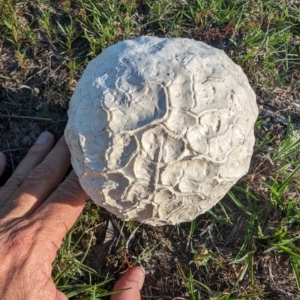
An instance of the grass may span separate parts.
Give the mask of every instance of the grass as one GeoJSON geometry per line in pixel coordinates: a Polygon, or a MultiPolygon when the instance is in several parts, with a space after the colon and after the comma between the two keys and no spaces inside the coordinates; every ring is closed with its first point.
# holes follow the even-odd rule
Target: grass
{"type": "MultiPolygon", "coordinates": [[[[105,299],[109,295],[117,272],[136,264],[143,264],[149,272],[143,294],[147,298],[165,297],[191,299],[296,299],[300,289],[300,197],[299,193],[300,177],[299,152],[300,148],[299,127],[299,106],[291,106],[299,100],[292,95],[299,93],[300,79],[299,71],[300,59],[300,4],[296,1],[270,0],[245,1],[235,0],[156,0],[135,1],[131,0],[60,0],[51,5],[45,0],[0,0],[0,31],[2,39],[0,43],[0,91],[4,90],[0,105],[0,113],[47,118],[54,122],[40,124],[34,120],[25,120],[21,128],[32,128],[22,133],[30,137],[30,130],[50,129],[59,136],[63,130],[65,114],[71,94],[87,63],[104,49],[120,40],[132,38],[141,35],[154,35],[162,37],[188,37],[203,41],[224,51],[243,68],[257,94],[261,112],[256,128],[257,139],[255,152],[249,173],[228,193],[227,197],[209,212],[190,223],[156,229],[133,222],[124,223],[110,216],[89,202],[84,212],[67,236],[54,264],[53,278],[59,289],[71,299],[105,299]],[[105,239],[106,226],[111,218],[118,230],[110,248],[106,250],[100,247],[105,239]],[[270,107],[276,110],[287,120],[280,124],[274,116],[262,114],[270,107]],[[100,267],[97,262],[101,250],[108,257],[100,267]]],[[[29,145],[23,142],[14,143],[18,130],[18,124],[5,119],[5,125],[0,125],[0,136],[9,141],[11,148],[22,148],[21,152],[12,152],[13,162],[18,163],[29,145]]]]}
{"type": "MultiPolygon", "coordinates": [[[[262,242],[266,249],[264,252],[278,251],[278,253],[284,253],[288,258],[294,273],[294,278],[296,282],[298,289],[300,288],[299,273],[300,265],[299,246],[300,234],[299,236],[300,205],[299,200],[293,199],[293,193],[299,189],[299,173],[300,165],[299,161],[300,145],[300,138],[296,139],[292,136],[292,126],[289,119],[285,137],[270,159],[275,166],[274,175],[270,177],[270,182],[261,182],[268,187],[266,192],[269,197],[267,205],[259,200],[258,196],[246,189],[236,185],[228,194],[232,202],[244,215],[247,219],[247,225],[243,243],[242,243],[236,256],[229,264],[233,265],[240,264],[241,266],[240,272],[237,277],[236,282],[230,290],[220,295],[202,283],[194,279],[191,268],[187,277],[181,266],[178,267],[180,273],[184,280],[190,299],[202,299],[195,286],[199,286],[203,287],[209,295],[210,299],[256,299],[255,297],[267,295],[269,293],[260,291],[244,294],[240,296],[233,296],[239,283],[247,274],[250,287],[255,287],[255,272],[254,268],[255,260],[255,250],[262,242]],[[272,232],[265,234],[262,229],[265,216],[264,211],[271,208],[269,206],[276,211],[280,208],[281,212],[278,227],[272,228],[272,232]],[[243,204],[238,198],[248,201],[243,204]],[[240,193],[239,197],[235,196],[235,192],[240,193]]],[[[204,247],[200,254],[200,264],[206,263],[208,259],[215,259],[204,247]]],[[[199,263],[199,258],[192,262],[196,264],[199,263]]],[[[199,255],[193,248],[191,253],[199,255]]],[[[190,226],[195,230],[194,221],[190,226]]]]}

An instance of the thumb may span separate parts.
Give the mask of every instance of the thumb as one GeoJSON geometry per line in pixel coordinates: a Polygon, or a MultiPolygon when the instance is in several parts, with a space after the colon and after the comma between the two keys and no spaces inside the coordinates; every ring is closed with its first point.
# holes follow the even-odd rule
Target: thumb
{"type": "Polygon", "coordinates": [[[67,300],[68,299],[65,294],[64,294],[61,292],[57,290],[56,296],[55,300],[67,300]]]}
{"type": "Polygon", "coordinates": [[[141,267],[134,267],[130,269],[118,280],[113,289],[115,291],[124,289],[128,289],[126,290],[111,296],[110,300],[140,300],[141,298],[140,291],[143,285],[145,277],[145,270],[141,267]]]}

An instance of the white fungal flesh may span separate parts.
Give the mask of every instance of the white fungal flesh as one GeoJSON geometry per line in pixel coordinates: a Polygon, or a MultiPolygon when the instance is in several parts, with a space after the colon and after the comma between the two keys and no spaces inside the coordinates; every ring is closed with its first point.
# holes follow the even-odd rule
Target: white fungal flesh
{"type": "Polygon", "coordinates": [[[201,42],[187,39],[164,39],[153,37],[140,37],[134,40],[120,42],[108,48],[90,62],[78,84],[70,102],[69,119],[65,132],[66,140],[72,155],[72,164],[83,188],[95,202],[121,218],[137,220],[152,225],[174,224],[191,220],[208,210],[224,196],[236,181],[248,171],[254,143],[254,123],[258,114],[255,95],[243,71],[222,52],[201,42]]]}

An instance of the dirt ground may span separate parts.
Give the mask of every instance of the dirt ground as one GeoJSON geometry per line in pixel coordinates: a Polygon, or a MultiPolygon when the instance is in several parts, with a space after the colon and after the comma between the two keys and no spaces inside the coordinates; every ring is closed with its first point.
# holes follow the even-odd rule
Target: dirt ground
{"type": "MultiPolygon", "coordinates": [[[[88,258],[88,264],[101,274],[109,272],[114,273],[120,269],[126,269],[136,258],[157,245],[152,254],[141,263],[147,269],[147,277],[143,291],[144,299],[188,299],[182,277],[178,273],[178,266],[191,264],[195,280],[203,282],[213,290],[223,292],[230,289],[235,283],[236,276],[240,273],[239,266],[226,263],[233,260],[243,243],[248,220],[234,207],[229,199],[223,199],[222,203],[230,213],[231,224],[217,222],[211,215],[207,213],[197,218],[197,226],[193,235],[189,236],[190,224],[181,224],[178,230],[173,226],[167,226],[155,228],[141,224],[133,235],[126,227],[121,230],[123,223],[107,213],[106,217],[107,221],[100,231],[95,233],[96,241],[88,258]],[[191,253],[190,248],[191,243],[195,249],[205,249],[211,258],[206,262],[197,262],[197,255],[191,253]],[[108,223],[113,227],[112,245],[103,247],[105,229],[108,223]],[[123,241],[128,241],[127,251],[120,247],[119,235],[123,241]],[[108,263],[105,258],[104,253],[107,253],[108,263]],[[99,253],[102,253],[102,259],[99,259],[99,253]]],[[[68,98],[72,91],[66,92],[68,84],[59,70],[51,77],[50,72],[44,76],[27,74],[25,69],[17,83],[2,81],[0,89],[0,149],[6,153],[7,159],[7,169],[1,180],[2,185],[18,164],[37,137],[44,130],[49,130],[58,138],[62,135],[67,119],[68,98]],[[48,95],[45,85],[48,80],[52,86],[56,86],[55,92],[63,96],[48,95]]],[[[259,290],[270,292],[267,296],[252,299],[300,299],[291,268],[287,257],[273,253],[265,253],[266,245],[261,242],[255,250],[255,283],[259,290]]],[[[256,133],[257,137],[262,138],[268,131],[281,136],[285,130],[288,116],[291,116],[295,128],[300,128],[300,85],[296,85],[283,89],[276,89],[269,94],[256,90],[258,104],[260,111],[260,119],[268,121],[256,133]]],[[[14,60],[9,49],[3,49],[0,59],[0,69],[5,72],[13,72],[15,66],[6,62],[14,60]]],[[[271,226],[272,222],[278,222],[278,212],[272,210],[266,213],[266,226],[271,226]]],[[[248,292],[249,280],[246,275],[236,292],[248,292]]],[[[260,152],[253,159],[249,177],[261,160],[260,152]]],[[[212,209],[215,214],[221,213],[218,206],[212,209]]],[[[57,63],[50,67],[54,71],[61,64],[57,63]]],[[[202,295],[206,295],[206,291],[199,286],[202,295]]],[[[295,79],[295,83],[300,81],[294,73],[295,79]]],[[[42,64],[37,70],[44,69],[42,64]]]]}
{"type": "MultiPolygon", "coordinates": [[[[119,270],[124,270],[142,256],[146,254],[141,264],[148,271],[143,291],[143,299],[189,299],[180,268],[182,266],[190,266],[194,279],[207,285],[211,290],[226,294],[234,285],[243,265],[228,263],[234,260],[244,242],[245,236],[249,227],[249,217],[241,213],[227,196],[221,202],[230,216],[227,220],[221,206],[214,207],[211,212],[197,217],[195,232],[190,236],[190,222],[177,226],[152,227],[145,225],[134,224],[132,228],[108,213],[103,213],[103,226],[99,226],[95,232],[95,241],[87,259],[87,264],[101,274],[107,273],[114,274],[119,270]],[[199,249],[197,253],[191,253],[191,244],[194,249],[199,249]],[[218,220],[212,215],[224,217],[218,220]],[[155,247],[151,254],[146,253],[155,247]]],[[[0,148],[7,156],[7,168],[0,182],[0,186],[4,184],[40,133],[45,130],[52,132],[57,139],[62,136],[67,120],[68,103],[77,82],[81,75],[79,71],[71,77],[64,64],[64,59],[54,48],[46,47],[39,49],[40,53],[27,59],[26,63],[21,69],[14,54],[15,48],[11,44],[0,40],[0,86],[0,148]]],[[[259,110],[259,119],[264,122],[255,132],[258,141],[263,139],[269,132],[275,137],[274,144],[256,151],[254,155],[249,173],[237,184],[254,189],[262,195],[257,204],[263,208],[264,231],[271,231],[279,223],[281,211],[267,206],[261,179],[268,178],[257,174],[257,170],[266,157],[283,138],[290,115],[295,130],[300,129],[300,71],[295,70],[287,75],[286,84],[279,88],[275,87],[266,89],[256,83],[255,88],[259,110]],[[253,179],[256,184],[248,184],[253,179]]],[[[254,255],[254,285],[250,284],[251,279],[248,272],[236,287],[234,296],[258,291],[269,292],[265,295],[252,297],[252,299],[293,300],[300,299],[300,295],[294,279],[288,256],[272,251],[267,253],[268,245],[260,239],[250,250],[254,255]]],[[[193,37],[223,49],[230,57],[232,46],[207,39],[204,33],[194,34],[193,37]]],[[[198,284],[195,289],[201,292],[203,299],[212,299],[205,287],[198,284]]],[[[143,29],[141,35],[154,31],[149,25],[143,29]]],[[[240,201],[246,205],[247,201],[242,194],[240,201]]],[[[300,195],[296,193],[294,198],[300,200],[300,195]]],[[[296,235],[299,229],[293,228],[296,235]]],[[[189,276],[185,267],[185,276],[189,276]]],[[[160,32],[156,31],[156,35],[161,36],[160,32]]]]}

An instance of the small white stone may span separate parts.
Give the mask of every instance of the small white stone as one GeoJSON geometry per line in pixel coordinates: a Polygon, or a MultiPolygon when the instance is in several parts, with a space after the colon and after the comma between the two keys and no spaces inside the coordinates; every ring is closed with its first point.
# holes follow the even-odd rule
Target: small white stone
{"type": "Polygon", "coordinates": [[[241,176],[247,173],[253,151],[254,139],[254,124],[258,114],[255,95],[242,69],[231,61],[223,52],[198,41],[187,39],[173,39],[150,37],[140,37],[136,39],[120,42],[108,48],[89,63],[72,96],[69,111],[69,120],[65,132],[66,140],[71,152],[73,166],[83,188],[95,202],[121,218],[137,220],[152,225],[174,224],[191,220],[208,210],[222,198],[241,176]]]}

